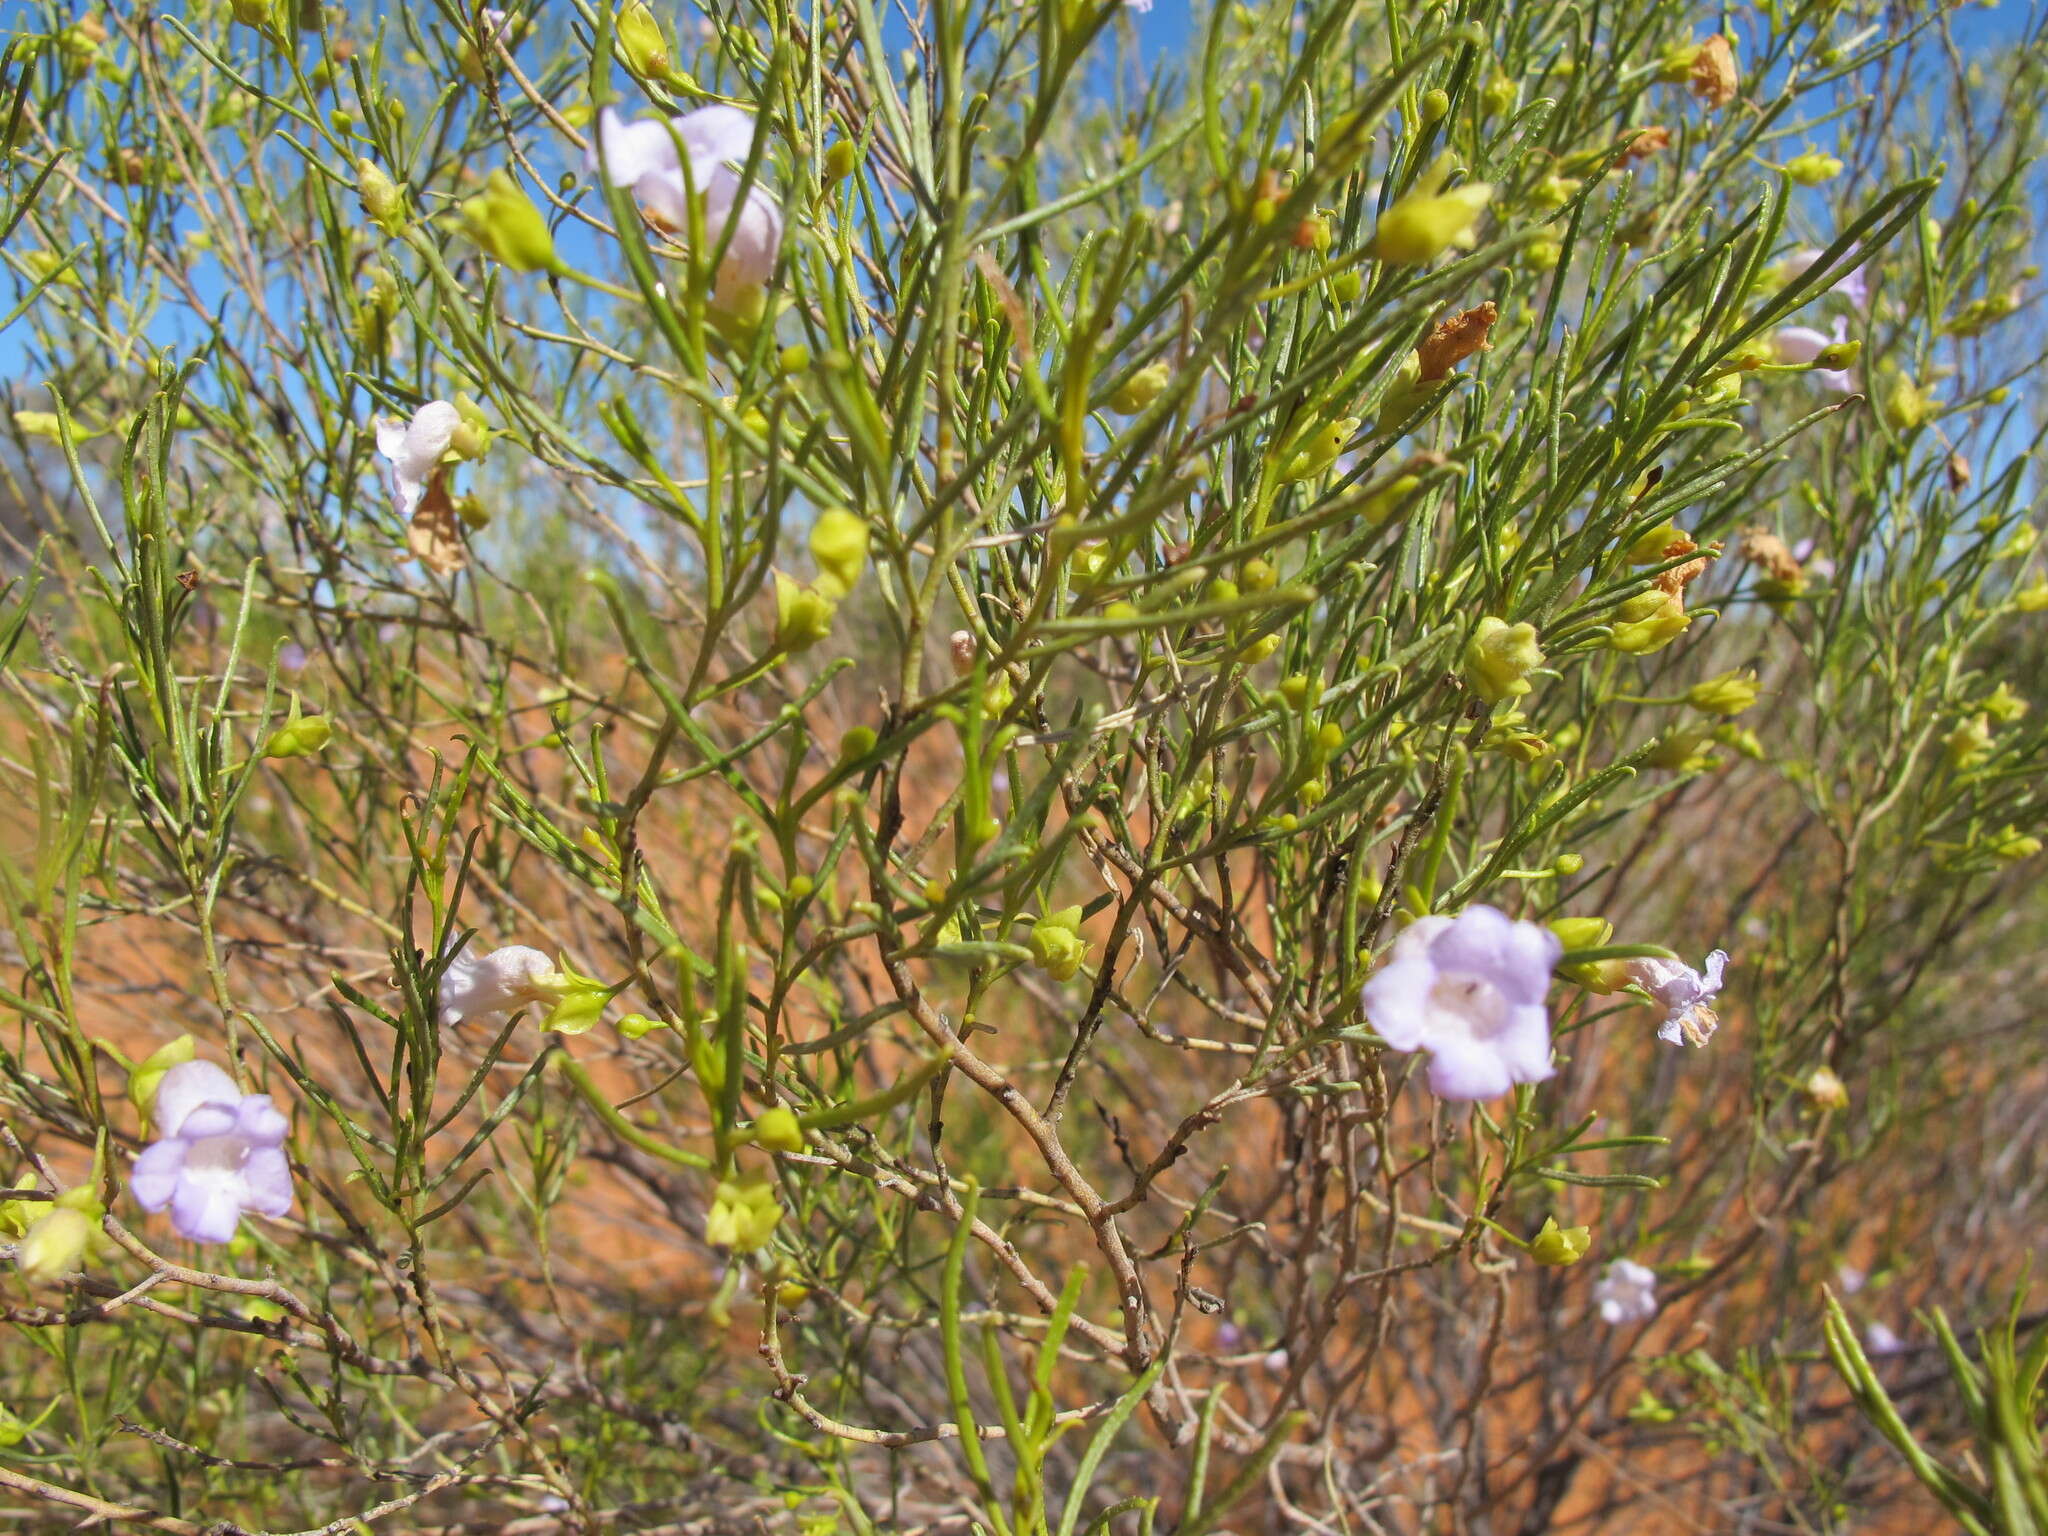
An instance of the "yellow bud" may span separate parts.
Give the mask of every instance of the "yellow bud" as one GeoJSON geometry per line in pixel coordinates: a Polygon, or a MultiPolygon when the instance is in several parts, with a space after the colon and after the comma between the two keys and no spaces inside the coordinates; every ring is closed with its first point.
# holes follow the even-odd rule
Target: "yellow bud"
{"type": "Polygon", "coordinates": [[[839,139],[829,146],[825,153],[824,166],[827,177],[834,180],[843,180],[852,174],[859,164],[860,156],[859,146],[853,140],[839,139]]]}
{"type": "Polygon", "coordinates": [[[1756,703],[1759,691],[1754,672],[1731,671],[1693,685],[1686,693],[1686,702],[1693,708],[1712,715],[1733,716],[1743,713],[1756,703]]]}
{"type": "Polygon", "coordinates": [[[1679,595],[1654,589],[1627,600],[1620,607],[1608,641],[1609,647],[1627,654],[1648,654],[1666,646],[1690,625],[1691,617],[1685,610],[1679,595]]]}
{"type": "Polygon", "coordinates": [[[1990,754],[1992,735],[1987,714],[1977,713],[1966,719],[1944,738],[1944,749],[1947,762],[1952,769],[1962,771],[1974,767],[1990,754]]]}
{"type": "Polygon", "coordinates": [[[1078,972],[1088,953],[1088,947],[1077,931],[1083,910],[1076,905],[1040,918],[1027,932],[1025,941],[1037,965],[1058,981],[1068,981],[1078,972]]]}
{"type": "Polygon", "coordinates": [[[856,726],[846,731],[840,740],[839,757],[841,762],[857,761],[873,750],[877,740],[876,732],[871,728],[864,726],[856,726]]]}
{"type": "Polygon", "coordinates": [[[17,1247],[16,1260],[22,1277],[32,1285],[52,1284],[80,1268],[87,1249],[97,1229],[95,1218],[82,1210],[59,1204],[49,1208],[47,1213],[31,1223],[17,1247]]]}
{"type": "Polygon", "coordinates": [[[1839,175],[1844,168],[1844,163],[1837,157],[1821,152],[1808,152],[1791,159],[1784,168],[1789,177],[1798,184],[1811,187],[1822,184],[1839,175]]]}
{"type": "Polygon", "coordinates": [[[2030,706],[2027,701],[2015,693],[2006,682],[2000,682],[1996,689],[1979,702],[1977,707],[1994,720],[2002,724],[2010,724],[2024,717],[2028,712],[2030,706]]]}
{"type": "Polygon", "coordinates": [[[1545,661],[1534,625],[1525,622],[1511,625],[1495,616],[1483,617],[1464,651],[1463,666],[1467,682],[1481,698],[1492,704],[1528,694],[1533,689],[1528,677],[1545,661]]]}
{"type": "Polygon", "coordinates": [[[403,227],[406,217],[405,197],[403,189],[369,158],[361,158],[356,164],[358,196],[365,213],[372,222],[387,233],[395,234],[403,227]]]}
{"type": "Polygon", "coordinates": [[[1281,475],[1284,482],[1305,480],[1321,472],[1334,462],[1361,423],[1357,417],[1344,417],[1323,424],[1311,432],[1298,452],[1294,454],[1281,475]]]}
{"type": "Polygon", "coordinates": [[[1559,1228],[1554,1217],[1549,1217],[1529,1245],[1530,1256],[1540,1264],[1552,1267],[1565,1267],[1576,1263],[1584,1257],[1590,1246],[1590,1228],[1583,1226],[1559,1228]]]}
{"type": "Polygon", "coordinates": [[[1646,565],[1659,564],[1672,557],[1668,553],[1673,544],[1687,538],[1674,522],[1667,519],[1642,533],[1630,544],[1624,557],[1630,565],[1646,565]]]}
{"type": "Polygon", "coordinates": [[[1882,410],[1885,421],[1895,432],[1909,432],[1926,423],[1935,413],[1935,404],[1908,375],[1900,374],[1892,383],[1884,398],[1882,410]]]}
{"type": "Polygon", "coordinates": [[[1988,848],[1993,856],[2003,862],[2017,862],[2031,857],[2040,852],[2043,846],[2042,838],[2022,832],[2014,825],[2010,823],[1989,839],[1988,848]]]}
{"type": "Polygon", "coordinates": [[[619,56],[633,73],[643,78],[665,78],[669,71],[667,45],[660,26],[645,0],[633,0],[617,14],[616,37],[619,56]]]}
{"type": "Polygon", "coordinates": [[[1164,391],[1171,379],[1171,371],[1165,362],[1157,362],[1138,370],[1108,397],[1109,409],[1128,415],[1143,412],[1164,391]]]}
{"type": "Polygon", "coordinates": [[[806,1146],[805,1135],[794,1112],[785,1106],[777,1105],[763,1112],[753,1123],[754,1142],[765,1150],[783,1152],[799,1152],[806,1146]]]}
{"type": "Polygon", "coordinates": [[[1330,295],[1335,302],[1347,305],[1356,301],[1362,293],[1363,279],[1355,269],[1348,268],[1330,275],[1327,284],[1330,295]]]}
{"type": "Polygon", "coordinates": [[[1553,211],[1564,206],[1575,196],[1583,184],[1579,178],[1550,174],[1538,183],[1530,192],[1530,201],[1538,208],[1553,211]]]}
{"type": "Polygon", "coordinates": [[[756,1251],[766,1245],[783,1214],[774,1186],[763,1179],[746,1181],[721,1181],[716,1187],[713,1204],[706,1218],[706,1241],[744,1253],[756,1251]]]}
{"type": "Polygon", "coordinates": [[[1719,761],[1709,749],[1713,740],[1710,732],[1697,729],[1679,729],[1667,733],[1659,739],[1645,761],[1652,767],[1682,772],[1704,772],[1716,767],[1719,761]]]}
{"type": "Polygon", "coordinates": [[[637,1040],[654,1031],[668,1027],[666,1021],[638,1013],[629,1013],[618,1020],[616,1026],[620,1034],[628,1039],[637,1040]]]}
{"type": "Polygon", "coordinates": [[[514,271],[560,270],[561,264],[543,214],[504,168],[498,168],[487,179],[484,191],[461,203],[457,216],[465,234],[489,255],[514,271]]]}
{"type": "Polygon", "coordinates": [[[1452,160],[1446,154],[1421,179],[1415,188],[1394,202],[1383,215],[1372,239],[1373,255],[1386,262],[1407,265],[1427,264],[1451,247],[1469,248],[1476,243],[1475,227],[1493,195],[1490,183],[1468,182],[1448,192],[1439,191],[1448,177],[1452,160]]]}
{"type": "Polygon", "coordinates": [[[817,590],[836,601],[851,592],[863,571],[869,551],[869,531],[865,522],[852,512],[841,509],[829,509],[820,514],[809,536],[809,548],[821,571],[817,584],[817,590]]]}
{"type": "Polygon", "coordinates": [[[260,29],[270,24],[272,17],[272,0],[230,0],[230,10],[235,20],[241,24],[260,29]]]}
{"type": "Polygon", "coordinates": [[[2013,607],[2021,613],[2033,613],[2048,610],[2048,576],[2036,580],[2013,594],[2013,607]]]}
{"type": "Polygon", "coordinates": [[[1361,506],[1360,515],[1367,523],[1378,524],[1386,522],[1402,509],[1412,495],[1422,485],[1422,477],[1414,474],[1405,474],[1398,477],[1381,490],[1372,494],[1361,506]]]}
{"type": "Polygon", "coordinates": [[[1610,921],[1600,917],[1566,917],[1551,918],[1547,925],[1562,943],[1566,952],[1598,948],[1605,945],[1612,936],[1613,926],[1610,921]]]}

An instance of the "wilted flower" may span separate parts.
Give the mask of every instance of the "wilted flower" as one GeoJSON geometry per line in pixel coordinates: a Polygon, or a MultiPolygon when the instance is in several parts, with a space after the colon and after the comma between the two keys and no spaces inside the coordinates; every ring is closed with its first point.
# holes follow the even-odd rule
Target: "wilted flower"
{"type": "Polygon", "coordinates": [[[501,1015],[521,1007],[542,1003],[553,1005],[564,995],[564,978],[548,955],[529,946],[511,945],[478,955],[459,953],[449,961],[439,984],[437,999],[443,1024],[451,1025],[478,1018],[501,1015]]]}
{"type": "Polygon", "coordinates": [[[1716,110],[1728,104],[1737,94],[1739,76],[1732,44],[1725,36],[1716,32],[1700,45],[1692,62],[1689,77],[1689,87],[1693,94],[1716,110]]]}
{"type": "Polygon", "coordinates": [[[1657,1316],[1658,1306],[1655,1292],[1656,1276],[1652,1269],[1627,1259],[1618,1259],[1609,1264],[1593,1288],[1593,1297],[1602,1320],[1611,1325],[1646,1322],[1657,1316]]]}
{"type": "Polygon", "coordinates": [[[731,225],[730,243],[714,279],[714,302],[730,310],[746,302],[772,274],[784,228],[780,209],[759,185],[749,188],[744,204],[734,213],[742,178],[732,165],[748,160],[755,138],[755,119],[744,110],[715,104],[670,120],[646,119],[628,123],[609,107],[601,113],[588,168],[603,175],[610,186],[629,188],[656,224],[675,234],[690,229],[690,192],[701,198],[705,236],[714,250],[731,225]]]}
{"type": "Polygon", "coordinates": [[[150,1114],[160,1137],[136,1158],[128,1184],[141,1208],[153,1212],[170,1207],[174,1228],[188,1241],[222,1243],[233,1238],[244,1211],[280,1217],[291,1209],[293,1195],[289,1163],[282,1146],[290,1124],[267,1094],[242,1094],[228,1073],[211,1062],[195,1060],[170,1068],[157,1087],[150,1114]]]}
{"type": "Polygon", "coordinates": [[[422,405],[408,422],[384,417],[374,422],[378,452],[390,463],[391,496],[402,518],[413,515],[428,484],[449,448],[463,419],[457,407],[448,401],[435,400],[422,405]]]}
{"type": "Polygon", "coordinates": [[[1426,383],[1444,379],[1458,363],[1480,351],[1490,349],[1489,332],[1498,319],[1498,308],[1491,300],[1439,322],[1417,349],[1420,381],[1426,383]]]}
{"type": "Polygon", "coordinates": [[[1719,992],[1729,957],[1722,949],[1709,952],[1699,972],[1677,960],[1652,957],[1628,961],[1630,980],[1650,995],[1667,1012],[1658,1032],[1659,1038],[1675,1045],[1688,1042],[1702,1047],[1718,1027],[1718,1017],[1708,1005],[1719,992]]]}
{"type": "Polygon", "coordinates": [[[1489,905],[1473,905],[1455,917],[1427,916],[1415,921],[1397,937],[1385,965],[1365,984],[1360,999],[1373,1028],[1394,1050],[1430,1052],[1429,1084],[1433,1092],[1446,1099],[1475,1100],[1499,1096],[1517,1084],[1539,1082],[1552,1076],[1549,1021],[1545,1000],[1553,968],[1564,949],[1556,935],[1538,924],[1514,920],[1489,905]]]}

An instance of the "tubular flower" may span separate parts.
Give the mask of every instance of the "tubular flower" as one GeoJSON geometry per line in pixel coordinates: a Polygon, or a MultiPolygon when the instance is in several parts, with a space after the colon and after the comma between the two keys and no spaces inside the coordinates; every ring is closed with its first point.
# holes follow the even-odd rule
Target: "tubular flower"
{"type": "Polygon", "coordinates": [[[600,115],[597,134],[588,164],[612,186],[631,189],[653,223],[674,234],[690,229],[690,195],[693,190],[701,201],[704,233],[714,251],[730,230],[730,240],[714,280],[713,300],[719,308],[730,310],[743,306],[772,275],[783,232],[782,212],[758,184],[748,190],[744,203],[735,211],[742,178],[733,165],[747,161],[757,132],[753,116],[737,108],[715,104],[667,121],[649,118],[629,123],[608,107],[600,115]]]}
{"type": "Polygon", "coordinates": [[[293,1195],[289,1163],[283,1145],[290,1123],[267,1094],[243,1094],[222,1067],[197,1059],[171,1068],[157,1086],[150,1116],[161,1137],[137,1156],[128,1184],[141,1208],[153,1212],[169,1208],[175,1230],[188,1241],[221,1244],[232,1239],[245,1211],[279,1217],[291,1210],[293,1195]]]}
{"type": "Polygon", "coordinates": [[[477,956],[462,952],[449,961],[438,988],[438,1002],[443,1023],[451,1025],[473,1019],[505,1014],[519,1007],[560,1002],[565,981],[548,955],[531,947],[512,944],[477,956]]]}
{"type": "Polygon", "coordinates": [[[1411,924],[1395,941],[1386,964],[1364,986],[1360,1000],[1373,1027],[1393,1050],[1430,1052],[1429,1085],[1438,1096],[1453,1100],[1483,1100],[1506,1093],[1516,1084],[1539,1082],[1552,1076],[1549,1021],[1545,1000],[1553,967],[1564,951],[1557,935],[1537,924],[1513,920],[1490,906],[1473,905],[1456,917],[1430,916],[1411,924]]]}
{"type": "Polygon", "coordinates": [[[1708,1005],[1719,992],[1729,956],[1724,951],[1716,949],[1705,958],[1702,971],[1695,971],[1676,959],[1642,958],[1628,962],[1629,978],[1667,1012],[1658,1032],[1659,1038],[1675,1045],[1688,1042],[1702,1047],[1718,1027],[1718,1017],[1708,1005]]]}
{"type": "Polygon", "coordinates": [[[1627,1259],[1619,1259],[1611,1262],[1593,1288],[1593,1298],[1602,1320],[1612,1326],[1649,1321],[1657,1315],[1658,1307],[1655,1291],[1656,1277],[1652,1269],[1627,1259]]]}
{"type": "Polygon", "coordinates": [[[393,502],[402,517],[411,518],[463,421],[454,404],[437,400],[422,405],[407,422],[383,417],[374,422],[378,453],[391,464],[390,485],[393,502]]]}

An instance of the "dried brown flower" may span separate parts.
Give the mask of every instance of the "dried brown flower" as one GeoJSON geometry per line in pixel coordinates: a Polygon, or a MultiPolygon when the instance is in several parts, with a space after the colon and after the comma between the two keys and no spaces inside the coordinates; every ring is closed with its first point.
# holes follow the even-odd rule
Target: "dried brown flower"
{"type": "Polygon", "coordinates": [[[1803,568],[1782,539],[1759,525],[1743,530],[1737,547],[1743,559],[1763,570],[1771,579],[1786,583],[1796,583],[1804,579],[1803,568]]]}
{"type": "Polygon", "coordinates": [[[1739,77],[1733,47],[1727,38],[1717,32],[1702,43],[1692,65],[1689,81],[1691,92],[1713,109],[1718,110],[1734,99],[1737,93],[1739,77]]]}
{"type": "Polygon", "coordinates": [[[1638,162],[1646,160],[1669,147],[1672,135],[1669,129],[1660,125],[1652,125],[1633,131],[1623,155],[1624,162],[1638,162]]]}
{"type": "Polygon", "coordinates": [[[1487,301],[1437,324],[1417,350],[1420,382],[1440,381],[1461,361],[1490,346],[1488,335],[1499,316],[1495,302],[1487,301]]]}
{"type": "MultiPolygon", "coordinates": [[[[1663,571],[1654,578],[1654,586],[1667,593],[1682,597],[1684,588],[1705,571],[1708,560],[1718,556],[1720,549],[1718,544],[1708,548],[1700,557],[1663,571]]],[[[1670,560],[1693,553],[1701,547],[1681,533],[1675,540],[1665,546],[1660,555],[1660,560],[1670,560]]]]}

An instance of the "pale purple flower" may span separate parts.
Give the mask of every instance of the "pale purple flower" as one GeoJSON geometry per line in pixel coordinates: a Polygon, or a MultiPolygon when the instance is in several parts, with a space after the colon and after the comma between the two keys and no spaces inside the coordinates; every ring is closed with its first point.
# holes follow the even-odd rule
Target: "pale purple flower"
{"type": "Polygon", "coordinates": [[[303,672],[309,663],[309,657],[304,647],[294,640],[281,646],[277,655],[277,666],[281,672],[294,675],[303,672]]]}
{"type": "Polygon", "coordinates": [[[1629,978],[1665,1010],[1666,1016],[1658,1031],[1659,1038],[1674,1045],[1688,1042],[1702,1047],[1718,1027],[1718,1016],[1708,1005],[1719,992],[1729,956],[1718,948],[1707,956],[1700,972],[1675,959],[1644,958],[1627,961],[1626,968],[1629,978]]]}
{"type": "Polygon", "coordinates": [[[731,224],[731,238],[715,278],[714,300],[730,308],[765,283],[773,271],[783,231],[781,210],[758,184],[749,189],[743,204],[734,212],[742,177],[734,167],[747,161],[755,139],[755,120],[749,113],[727,105],[711,105],[665,122],[659,119],[624,120],[611,107],[602,110],[587,165],[613,186],[628,188],[658,222],[677,233],[690,227],[689,193],[693,188],[701,199],[706,236],[715,248],[731,224]]]}
{"type": "MultiPolygon", "coordinates": [[[[1830,287],[1828,291],[1840,295],[1853,307],[1860,310],[1866,307],[1868,300],[1867,280],[1859,265],[1838,279],[1830,287]]],[[[1794,253],[1785,260],[1783,267],[1784,280],[1788,283],[1804,274],[1825,253],[1819,248],[1805,248],[1794,253]]]]}
{"type": "Polygon", "coordinates": [[[187,1241],[221,1244],[232,1239],[245,1211],[281,1217],[294,1202],[289,1162],[283,1146],[290,1122],[266,1094],[242,1094],[230,1076],[216,1064],[198,1059],[172,1067],[160,1080],[149,1115],[161,1136],[135,1159],[128,1184],[139,1206],[152,1213],[169,1207],[174,1228],[187,1241]]]}
{"type": "Polygon", "coordinates": [[[1262,1363],[1266,1370],[1276,1375],[1283,1374],[1290,1368],[1290,1357],[1288,1351],[1283,1348],[1275,1348],[1263,1357],[1262,1363]]]}
{"type": "Polygon", "coordinates": [[[409,422],[380,417],[375,424],[378,451],[391,465],[390,478],[393,501],[402,518],[412,516],[433,474],[444,457],[462,420],[456,407],[447,401],[431,401],[417,409],[409,422]]]}
{"type": "Polygon", "coordinates": [[[1149,13],[1153,7],[1154,0],[1126,0],[1126,8],[1134,12],[1141,14],[1149,13]]]}
{"type": "Polygon", "coordinates": [[[449,961],[439,984],[437,999],[443,1023],[451,1025],[471,1019],[503,1014],[524,1006],[561,1000],[560,974],[552,960],[543,951],[513,944],[480,955],[458,954],[449,961]]]}
{"type": "Polygon", "coordinates": [[[1873,1320],[1865,1327],[1864,1340],[1866,1353],[1877,1356],[1892,1356],[1905,1352],[1906,1345],[1899,1335],[1881,1321],[1873,1320]]]}
{"type": "Polygon", "coordinates": [[[1836,1282],[1839,1289],[1846,1295],[1854,1295],[1862,1291],[1867,1283],[1867,1276],[1862,1269],[1846,1263],[1838,1265],[1836,1273],[1836,1282]]]}
{"type": "Polygon", "coordinates": [[[1560,940],[1547,927],[1511,919],[1491,906],[1473,905],[1454,918],[1434,915],[1417,920],[1397,937],[1385,965],[1363,987],[1362,1004],[1373,1027],[1392,1049],[1430,1052],[1429,1085],[1438,1096],[1454,1100],[1480,1100],[1504,1094],[1516,1084],[1539,1082],[1553,1075],[1546,999],[1553,967],[1563,952],[1560,940]]]}
{"type": "Polygon", "coordinates": [[[1777,361],[1782,364],[1811,365],[1832,342],[1828,334],[1809,326],[1789,326],[1780,329],[1772,337],[1772,348],[1777,361]]]}
{"type": "Polygon", "coordinates": [[[1611,1262],[1593,1288],[1593,1297],[1602,1320],[1611,1325],[1648,1322],[1657,1315],[1656,1274],[1648,1267],[1624,1258],[1611,1262]]]}

